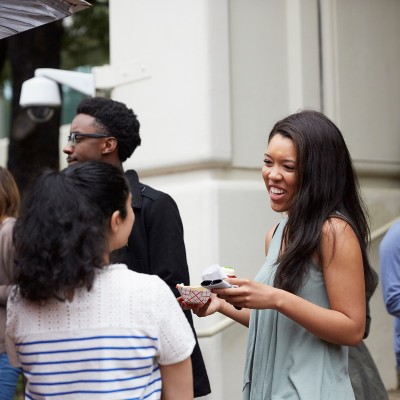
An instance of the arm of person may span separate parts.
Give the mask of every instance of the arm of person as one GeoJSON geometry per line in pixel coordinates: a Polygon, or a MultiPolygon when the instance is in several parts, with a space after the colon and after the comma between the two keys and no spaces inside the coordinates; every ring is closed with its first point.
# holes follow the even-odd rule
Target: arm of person
{"type": "Polygon", "coordinates": [[[380,265],[382,290],[384,302],[388,313],[396,317],[400,317],[400,221],[390,228],[384,237],[380,245],[380,265]]]}
{"type": "Polygon", "coordinates": [[[184,311],[185,310],[191,310],[199,317],[205,317],[213,314],[217,312],[222,314],[247,327],[249,326],[250,314],[250,310],[242,308],[241,310],[236,309],[233,305],[227,302],[221,298],[218,298],[216,294],[212,294],[209,300],[204,305],[200,304],[186,303],[181,296],[177,299],[184,311]]]}
{"type": "Polygon", "coordinates": [[[9,363],[15,367],[21,367],[18,354],[17,346],[15,345],[16,339],[14,334],[16,326],[18,323],[18,316],[22,314],[17,310],[21,303],[16,300],[15,302],[11,300],[7,305],[7,313],[5,335],[5,344],[8,357],[9,363]]]}
{"type": "Polygon", "coordinates": [[[11,290],[12,286],[10,285],[0,285],[0,305],[1,307],[5,307],[7,303],[7,300],[11,290]]]}
{"type": "Polygon", "coordinates": [[[9,362],[11,365],[17,368],[20,368],[21,366],[18,355],[18,352],[13,339],[6,331],[5,340],[6,350],[9,362]]]}
{"type": "Polygon", "coordinates": [[[8,297],[10,293],[12,287],[11,283],[12,279],[12,271],[14,256],[14,250],[12,238],[12,234],[14,225],[14,222],[8,219],[7,222],[3,224],[2,228],[0,232],[0,275],[2,283],[0,286],[0,306],[6,307],[8,297]]]}
{"type": "Polygon", "coordinates": [[[331,308],[324,308],[287,291],[253,281],[238,279],[228,279],[230,283],[239,286],[236,288],[215,290],[216,293],[230,303],[240,307],[259,309],[275,309],[305,328],[315,335],[326,341],[342,345],[356,346],[362,340],[365,327],[365,289],[362,256],[358,240],[353,230],[345,221],[338,219],[333,219],[332,226],[328,222],[324,225],[322,237],[322,251],[323,257],[321,261],[328,298],[331,308]]]}
{"type": "MultiPolygon", "coordinates": [[[[239,310],[221,298],[219,298],[214,294],[207,303],[203,305],[195,304],[191,304],[185,303],[181,297],[177,299],[180,303],[182,308],[185,310],[191,309],[193,313],[200,317],[208,316],[218,312],[226,316],[247,327],[249,326],[250,314],[250,310],[246,308],[239,310]]],[[[268,251],[269,244],[278,225],[276,225],[269,230],[266,237],[265,242],[265,255],[268,251]]]]}
{"type": "Polygon", "coordinates": [[[193,384],[192,371],[191,358],[189,357],[182,361],[169,365],[160,365],[160,369],[162,381],[162,389],[161,400],[189,400],[193,399],[193,384]]]}
{"type": "MultiPolygon", "coordinates": [[[[221,298],[222,299],[217,299],[220,301],[219,312],[224,315],[249,328],[250,316],[250,309],[248,308],[239,307],[240,309],[236,308],[229,303],[225,301],[221,298]]],[[[267,255],[270,242],[278,226],[278,224],[269,230],[266,236],[265,243],[265,255],[267,255]]]]}
{"type": "Polygon", "coordinates": [[[11,286],[7,285],[0,285],[0,307],[5,307],[7,303],[8,295],[10,294],[11,286]]]}

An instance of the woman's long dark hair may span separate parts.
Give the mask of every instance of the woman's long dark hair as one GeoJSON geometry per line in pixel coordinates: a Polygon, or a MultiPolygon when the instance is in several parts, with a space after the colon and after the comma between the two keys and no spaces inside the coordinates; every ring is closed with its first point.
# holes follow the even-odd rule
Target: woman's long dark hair
{"type": "Polygon", "coordinates": [[[115,210],[119,210],[123,219],[127,216],[126,203],[129,193],[129,186],[121,170],[111,165],[100,162],[88,162],[81,164],[76,164],[60,172],[48,171],[41,175],[24,198],[21,209],[20,216],[15,225],[14,234],[16,253],[15,277],[21,296],[32,301],[40,301],[52,298],[65,299],[70,290],[84,286],[91,290],[96,268],[104,267],[104,257],[107,252],[107,237],[110,218],[115,210]]]}
{"type": "Polygon", "coordinates": [[[358,238],[362,252],[366,289],[366,293],[372,293],[377,283],[372,272],[367,253],[370,235],[367,210],[361,197],[358,180],[354,171],[350,155],[341,132],[334,123],[321,113],[314,111],[302,111],[289,116],[275,124],[269,136],[269,141],[277,134],[292,139],[297,152],[298,190],[290,208],[288,221],[285,228],[284,237],[285,248],[278,259],[278,265],[274,285],[294,293],[298,292],[304,282],[310,260],[315,253],[321,261],[321,234],[323,225],[334,213],[339,212],[350,223],[358,238]]]}

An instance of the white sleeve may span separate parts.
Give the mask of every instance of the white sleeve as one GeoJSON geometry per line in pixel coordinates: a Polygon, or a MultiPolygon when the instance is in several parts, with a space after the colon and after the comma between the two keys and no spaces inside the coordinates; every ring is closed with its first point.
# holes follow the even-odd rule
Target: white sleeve
{"type": "Polygon", "coordinates": [[[154,309],[155,318],[156,318],[159,330],[159,346],[158,363],[164,365],[168,365],[180,362],[187,358],[192,354],[195,343],[194,335],[190,325],[175,297],[171,290],[165,282],[159,279],[159,284],[157,290],[157,297],[156,306],[154,309]]]}
{"type": "Polygon", "coordinates": [[[6,348],[7,354],[10,364],[16,367],[21,367],[17,351],[15,344],[16,339],[15,339],[14,335],[16,320],[15,316],[19,313],[13,309],[17,306],[13,302],[9,300],[7,304],[7,319],[5,339],[6,348]]]}

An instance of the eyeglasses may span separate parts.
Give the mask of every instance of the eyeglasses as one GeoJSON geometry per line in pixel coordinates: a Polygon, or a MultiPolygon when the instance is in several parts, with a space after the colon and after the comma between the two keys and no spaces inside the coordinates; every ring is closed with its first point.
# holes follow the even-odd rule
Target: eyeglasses
{"type": "Polygon", "coordinates": [[[109,134],[101,133],[86,133],[76,132],[72,132],[68,135],[67,140],[67,142],[72,144],[72,146],[74,146],[78,143],[77,140],[77,139],[81,137],[94,138],[101,138],[110,137],[110,135],[109,134]]]}

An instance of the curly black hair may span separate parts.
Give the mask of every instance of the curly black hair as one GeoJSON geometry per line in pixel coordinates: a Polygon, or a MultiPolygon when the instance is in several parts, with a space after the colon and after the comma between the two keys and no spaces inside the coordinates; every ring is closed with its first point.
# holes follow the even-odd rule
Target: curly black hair
{"type": "Polygon", "coordinates": [[[118,145],[117,149],[120,161],[123,162],[132,155],[135,150],[141,143],[141,139],[139,134],[140,124],[135,113],[123,103],[114,100],[101,97],[90,97],[82,100],[77,107],[77,114],[84,114],[94,117],[99,128],[103,132],[111,135],[117,139],[118,145]]]}
{"type": "Polygon", "coordinates": [[[95,162],[79,163],[69,167],[60,172],[46,171],[39,176],[23,200],[19,218],[16,223],[14,231],[14,240],[16,252],[15,271],[15,278],[21,297],[34,301],[41,301],[53,298],[64,300],[70,291],[79,287],[86,287],[89,291],[92,286],[96,268],[104,267],[104,256],[107,252],[107,239],[109,222],[114,211],[118,210],[123,220],[127,215],[126,202],[129,195],[129,186],[121,170],[109,163],[95,162]]]}

